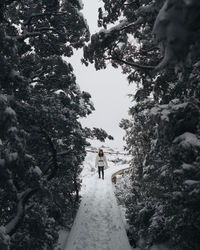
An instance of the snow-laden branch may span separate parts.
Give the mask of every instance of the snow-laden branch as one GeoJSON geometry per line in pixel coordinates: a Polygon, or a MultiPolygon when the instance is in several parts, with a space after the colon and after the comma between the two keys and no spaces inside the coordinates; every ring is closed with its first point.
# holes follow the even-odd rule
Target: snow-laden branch
{"type": "Polygon", "coordinates": [[[122,31],[131,27],[139,25],[142,23],[143,23],[144,19],[143,17],[138,17],[138,19],[134,22],[129,23],[127,19],[125,19],[118,24],[114,26],[107,30],[108,29],[101,29],[99,32],[99,34],[103,34],[104,33],[106,38],[109,34],[112,34],[113,32],[122,31]]]}
{"type": "Polygon", "coordinates": [[[143,23],[144,19],[143,17],[139,17],[135,22],[124,24],[126,25],[121,26],[120,30],[119,28],[120,31],[130,28],[130,27],[138,25],[143,23]]]}
{"type": "Polygon", "coordinates": [[[39,189],[40,188],[37,188],[33,189],[28,189],[23,193],[19,199],[17,207],[17,211],[15,217],[8,222],[5,226],[6,232],[9,236],[10,235],[14,234],[19,226],[20,223],[24,216],[25,206],[28,201],[39,189]]]}
{"type": "Polygon", "coordinates": [[[57,15],[67,15],[70,13],[66,11],[62,11],[64,12],[53,12],[37,13],[33,13],[29,18],[24,24],[26,27],[26,25],[30,25],[32,20],[32,19],[37,18],[48,16],[57,15]]]}
{"type": "Polygon", "coordinates": [[[58,34],[58,35],[64,39],[65,39],[65,36],[60,32],[56,29],[54,28],[47,27],[44,27],[36,29],[34,32],[26,32],[22,35],[20,36],[14,37],[14,39],[21,40],[25,40],[26,38],[39,36],[44,33],[50,32],[54,32],[58,34]]]}

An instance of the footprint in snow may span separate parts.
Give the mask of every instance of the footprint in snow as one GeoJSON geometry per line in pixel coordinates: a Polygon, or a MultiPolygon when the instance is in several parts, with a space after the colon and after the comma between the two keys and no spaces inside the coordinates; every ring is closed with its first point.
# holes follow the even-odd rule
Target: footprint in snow
{"type": "Polygon", "coordinates": [[[118,231],[119,230],[121,229],[121,226],[117,225],[115,225],[114,224],[113,229],[118,231]]]}

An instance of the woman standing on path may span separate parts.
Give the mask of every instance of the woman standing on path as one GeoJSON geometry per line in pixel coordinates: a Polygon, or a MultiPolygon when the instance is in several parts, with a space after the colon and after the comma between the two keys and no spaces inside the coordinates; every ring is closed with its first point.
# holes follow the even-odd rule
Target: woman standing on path
{"type": "Polygon", "coordinates": [[[98,167],[98,170],[99,178],[101,178],[101,172],[102,174],[102,179],[104,179],[104,167],[108,167],[106,158],[104,154],[102,149],[99,149],[99,150],[98,154],[96,158],[95,167],[98,167]]]}

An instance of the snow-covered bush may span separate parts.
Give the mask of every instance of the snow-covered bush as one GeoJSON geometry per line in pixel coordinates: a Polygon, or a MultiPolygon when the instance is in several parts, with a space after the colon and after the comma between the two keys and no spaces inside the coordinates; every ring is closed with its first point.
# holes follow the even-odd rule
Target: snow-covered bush
{"type": "Polygon", "coordinates": [[[148,248],[152,243],[169,242],[172,247],[179,249],[198,249],[200,243],[197,236],[199,224],[199,209],[200,179],[199,158],[200,152],[199,127],[200,123],[199,102],[192,98],[183,102],[177,99],[172,101],[168,104],[160,105],[153,107],[138,103],[132,111],[137,109],[139,113],[133,112],[133,124],[129,123],[129,127],[124,121],[124,126],[127,132],[126,139],[128,144],[128,148],[134,156],[132,163],[134,170],[132,178],[132,194],[130,194],[126,204],[128,213],[131,234],[134,240],[145,239],[148,248]],[[143,124],[141,127],[141,117],[143,117],[143,124]],[[149,147],[145,146],[148,141],[149,147]]]}

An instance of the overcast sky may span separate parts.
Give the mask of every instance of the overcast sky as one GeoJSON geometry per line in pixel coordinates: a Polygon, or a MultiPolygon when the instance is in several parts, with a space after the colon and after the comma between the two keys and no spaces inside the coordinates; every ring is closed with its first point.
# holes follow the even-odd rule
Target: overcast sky
{"type": "MultiPolygon", "coordinates": [[[[121,74],[121,69],[114,69],[110,64],[106,70],[95,71],[94,65],[90,65],[87,67],[81,64],[80,59],[82,56],[82,51],[80,50],[75,52],[75,55],[70,60],[71,63],[74,69],[74,72],[77,78],[77,82],[80,86],[81,89],[90,93],[96,110],[87,118],[82,120],[83,126],[91,127],[97,127],[105,129],[107,133],[111,134],[115,138],[114,141],[106,140],[105,143],[93,141],[93,145],[100,147],[102,145],[121,149],[125,144],[123,141],[124,132],[123,129],[119,128],[119,123],[122,118],[128,118],[128,109],[130,106],[130,100],[127,95],[134,92],[134,85],[128,85],[128,81],[126,79],[126,75],[121,74]]],[[[83,0],[84,6],[83,14],[90,28],[91,35],[98,30],[97,24],[98,8],[100,1],[96,0],[83,0]]]]}

